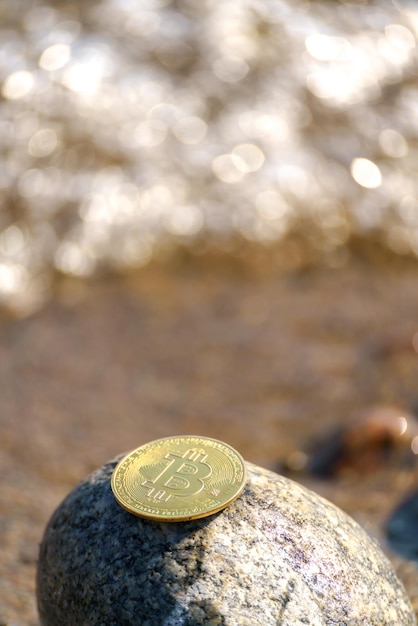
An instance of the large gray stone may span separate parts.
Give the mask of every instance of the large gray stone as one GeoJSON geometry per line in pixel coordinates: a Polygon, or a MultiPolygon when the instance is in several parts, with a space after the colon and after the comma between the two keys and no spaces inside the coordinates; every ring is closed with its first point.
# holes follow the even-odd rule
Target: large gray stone
{"type": "Polygon", "coordinates": [[[389,562],[375,543],[354,521],[330,503],[294,482],[248,463],[249,480],[243,495],[225,510],[211,517],[186,523],[157,523],[136,517],[123,510],[114,500],[110,487],[110,477],[117,459],[92,474],[70,493],[49,521],[41,546],[38,573],[38,603],[42,626],[190,626],[201,625],[250,626],[349,625],[404,626],[416,624],[415,617],[407,597],[389,562]]]}

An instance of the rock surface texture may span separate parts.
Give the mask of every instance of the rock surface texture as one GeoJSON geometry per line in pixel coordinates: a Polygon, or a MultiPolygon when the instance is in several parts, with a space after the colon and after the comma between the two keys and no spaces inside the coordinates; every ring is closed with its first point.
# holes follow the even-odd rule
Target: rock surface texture
{"type": "Polygon", "coordinates": [[[119,459],[115,459],[92,474],[70,493],[51,518],[42,541],[38,570],[38,604],[42,626],[198,626],[294,626],[415,625],[416,621],[408,599],[388,560],[358,524],[330,503],[292,481],[248,463],[248,483],[242,496],[222,512],[207,518],[184,523],[157,523],[136,517],[123,510],[115,501],[110,488],[110,476],[119,459]]]}

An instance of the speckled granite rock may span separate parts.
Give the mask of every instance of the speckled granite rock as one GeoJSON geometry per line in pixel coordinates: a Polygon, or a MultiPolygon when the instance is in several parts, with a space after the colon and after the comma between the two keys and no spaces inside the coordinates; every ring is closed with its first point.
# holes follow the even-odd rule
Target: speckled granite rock
{"type": "Polygon", "coordinates": [[[110,477],[117,459],[95,472],[70,493],[50,520],[41,546],[38,573],[38,604],[42,626],[172,626],[223,625],[227,626],[372,625],[406,626],[417,624],[408,599],[389,562],[376,545],[355,522],[325,500],[295,483],[264,469],[248,464],[249,481],[243,495],[223,512],[207,518],[185,523],[155,523],[138,518],[124,511],[114,500],[110,487],[110,477]]]}

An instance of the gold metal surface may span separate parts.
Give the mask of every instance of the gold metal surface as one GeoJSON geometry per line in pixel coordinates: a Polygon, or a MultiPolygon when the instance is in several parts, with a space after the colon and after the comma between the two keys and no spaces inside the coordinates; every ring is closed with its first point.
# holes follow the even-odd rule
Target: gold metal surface
{"type": "Polygon", "coordinates": [[[246,472],[244,462],[240,454],[227,444],[210,438],[195,436],[175,436],[153,441],[134,450],[119,462],[112,475],[111,482],[112,491],[118,503],[129,512],[141,517],[159,521],[183,521],[202,518],[222,510],[237,498],[243,490],[246,482],[246,472]]]}

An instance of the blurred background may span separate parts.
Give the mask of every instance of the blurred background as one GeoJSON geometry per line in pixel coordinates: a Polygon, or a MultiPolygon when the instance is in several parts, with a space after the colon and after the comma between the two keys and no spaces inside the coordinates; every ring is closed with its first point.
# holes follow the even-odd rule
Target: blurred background
{"type": "Polygon", "coordinates": [[[48,518],[67,492],[88,473],[116,455],[159,437],[188,433],[216,437],[236,447],[246,459],[292,476],[338,504],[382,542],[418,610],[416,518],[404,511],[392,524],[389,538],[386,524],[401,501],[417,486],[418,266],[418,8],[404,1],[225,0],[0,1],[0,427],[0,540],[3,550],[0,566],[0,624],[37,626],[34,577],[39,541],[48,518]]]}

